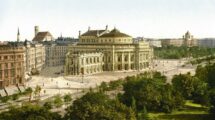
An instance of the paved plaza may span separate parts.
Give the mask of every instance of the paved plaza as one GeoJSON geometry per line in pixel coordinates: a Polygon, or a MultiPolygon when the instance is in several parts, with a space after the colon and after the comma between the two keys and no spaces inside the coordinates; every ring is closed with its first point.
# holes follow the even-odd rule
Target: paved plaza
{"type": "MultiPolygon", "coordinates": [[[[52,96],[58,94],[62,94],[60,95],[71,93],[69,94],[74,94],[79,93],[83,90],[86,89],[93,88],[101,84],[102,81],[107,82],[120,79],[120,78],[124,78],[128,76],[132,76],[141,73],[145,72],[143,71],[136,71],[106,72],[91,75],[83,76],[63,76],[63,74],[55,74],[62,70],[63,67],[52,67],[54,68],[49,68],[42,71],[41,75],[37,76],[33,76],[31,80],[26,83],[26,85],[33,88],[37,85],[41,86],[42,88],[41,96],[43,96],[42,99],[45,99],[52,96]]],[[[171,79],[173,75],[177,74],[190,72],[192,74],[196,73],[195,72],[195,67],[191,66],[186,66],[182,67],[182,65],[187,61],[185,60],[154,60],[153,66],[155,66],[147,70],[152,70],[159,71],[163,74],[167,76],[168,80],[167,82],[171,83],[171,79]]]]}

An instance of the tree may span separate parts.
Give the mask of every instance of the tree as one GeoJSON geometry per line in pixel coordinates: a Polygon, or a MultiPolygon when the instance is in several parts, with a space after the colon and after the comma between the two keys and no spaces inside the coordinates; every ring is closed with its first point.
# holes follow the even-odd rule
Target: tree
{"type": "Polygon", "coordinates": [[[45,102],[43,106],[45,108],[49,110],[52,109],[52,102],[50,101],[46,102],[45,102]]]}
{"type": "MultiPolygon", "coordinates": [[[[184,104],[181,102],[177,103],[179,99],[177,98],[181,98],[180,95],[181,94],[175,94],[175,93],[171,85],[166,84],[164,81],[158,78],[152,78],[136,77],[136,78],[128,80],[123,85],[124,94],[119,98],[123,103],[130,107],[134,108],[134,99],[135,101],[137,112],[138,112],[142,111],[144,108],[145,106],[148,111],[167,112],[167,113],[172,112],[173,109],[176,109],[184,104]]],[[[183,99],[180,99],[181,100],[183,101],[183,99]]]]}
{"type": "Polygon", "coordinates": [[[36,98],[37,97],[39,100],[41,89],[42,91],[41,87],[37,85],[34,92],[36,98]]]}
{"type": "Polygon", "coordinates": [[[134,97],[132,97],[132,102],[131,107],[135,112],[136,110],[136,101],[134,97]]]}
{"type": "Polygon", "coordinates": [[[99,90],[102,91],[107,91],[108,90],[108,86],[106,82],[102,82],[100,86],[99,85],[99,90]]]}
{"type": "Polygon", "coordinates": [[[68,104],[70,104],[68,103],[72,101],[72,98],[70,94],[66,94],[63,98],[65,103],[68,104]]]}
{"type": "MultiPolygon", "coordinates": [[[[175,75],[172,80],[172,82],[173,86],[176,91],[180,91],[184,98],[192,100],[196,103],[198,103],[204,105],[208,105],[209,103],[208,88],[208,84],[207,84],[205,79],[203,80],[202,78],[206,78],[206,76],[200,75],[191,76],[190,74],[181,74],[179,75],[175,75]]],[[[197,72],[198,71],[202,71],[199,65],[197,72]]]]}
{"type": "Polygon", "coordinates": [[[65,119],[70,120],[87,120],[85,119],[92,120],[100,120],[102,119],[107,120],[111,119],[112,120],[122,120],[126,119],[131,120],[135,120],[135,114],[132,109],[127,107],[121,103],[117,100],[112,100],[106,95],[102,92],[96,92],[96,93],[91,91],[82,97],[74,101],[72,106],[71,106],[66,110],[67,112],[65,116],[65,119]]]}
{"type": "Polygon", "coordinates": [[[194,91],[194,81],[191,75],[188,73],[189,74],[184,74],[176,75],[173,77],[172,82],[174,89],[178,91],[181,91],[182,95],[187,99],[190,99],[193,91],[194,91]]]}
{"type": "Polygon", "coordinates": [[[5,97],[1,97],[1,101],[4,103],[8,102],[9,99],[10,101],[10,96],[3,96],[5,97]]]}
{"type": "Polygon", "coordinates": [[[57,95],[54,97],[54,101],[53,102],[57,108],[61,107],[63,104],[63,102],[60,96],[61,95],[57,95]]]}
{"type": "Polygon", "coordinates": [[[29,87],[25,90],[25,94],[29,95],[29,103],[31,100],[33,91],[31,87],[29,87]]]}
{"type": "Polygon", "coordinates": [[[211,107],[211,113],[215,114],[215,88],[213,89],[211,89],[209,95],[211,107]]]}
{"type": "Polygon", "coordinates": [[[138,113],[138,115],[137,119],[140,120],[148,120],[149,118],[146,107],[144,107],[144,109],[138,113]]]}
{"type": "Polygon", "coordinates": [[[53,113],[43,107],[41,107],[37,105],[26,105],[24,106],[23,106],[19,108],[14,108],[14,107],[5,112],[0,113],[0,119],[3,120],[61,120],[61,118],[59,114],[57,113],[53,113]]]}
{"type": "Polygon", "coordinates": [[[19,94],[13,94],[12,96],[12,100],[18,100],[19,98],[19,94]]]}

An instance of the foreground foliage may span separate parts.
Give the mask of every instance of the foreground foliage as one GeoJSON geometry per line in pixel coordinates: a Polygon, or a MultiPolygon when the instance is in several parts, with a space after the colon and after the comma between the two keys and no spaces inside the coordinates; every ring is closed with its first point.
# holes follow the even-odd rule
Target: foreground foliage
{"type": "Polygon", "coordinates": [[[47,109],[43,107],[41,107],[37,105],[26,105],[20,108],[10,108],[10,110],[2,113],[0,115],[0,120],[60,120],[61,118],[59,114],[51,112],[47,109]]]}
{"type": "Polygon", "coordinates": [[[134,111],[121,103],[117,100],[112,100],[106,95],[102,92],[89,92],[81,98],[74,101],[73,105],[68,108],[67,109],[67,114],[65,115],[65,119],[68,120],[136,120],[134,111]]]}
{"type": "Polygon", "coordinates": [[[166,46],[168,47],[156,48],[154,49],[154,53],[156,57],[164,59],[178,59],[187,57],[191,57],[196,58],[200,57],[213,55],[215,52],[215,48],[209,48],[193,47],[189,48],[184,46],[179,47],[171,46],[166,46]]]}
{"type": "Polygon", "coordinates": [[[138,76],[131,78],[127,78],[127,82],[123,85],[124,94],[120,95],[120,100],[126,105],[136,109],[138,113],[138,111],[142,111],[146,108],[149,111],[163,112],[170,113],[175,109],[179,108],[183,105],[184,101],[182,96],[176,91],[173,88],[170,84],[166,84],[164,78],[166,78],[158,75],[156,77],[155,74],[153,78],[147,78],[143,76],[138,76]]]}

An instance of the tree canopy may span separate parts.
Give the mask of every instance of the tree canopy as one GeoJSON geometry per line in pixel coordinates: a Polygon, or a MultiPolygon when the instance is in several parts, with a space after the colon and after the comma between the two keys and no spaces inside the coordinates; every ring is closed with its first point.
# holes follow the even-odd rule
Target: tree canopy
{"type": "Polygon", "coordinates": [[[75,100],[72,106],[70,106],[67,110],[67,114],[65,115],[65,119],[70,120],[112,120],[136,120],[134,111],[130,108],[127,107],[121,103],[117,100],[112,100],[106,95],[102,92],[90,92],[88,93],[79,99],[75,100]]]}
{"type": "Polygon", "coordinates": [[[132,79],[128,78],[127,82],[123,85],[124,94],[119,98],[122,102],[128,106],[132,106],[133,99],[135,99],[135,101],[136,107],[138,111],[142,111],[145,107],[148,111],[169,112],[168,113],[175,109],[179,107],[183,104],[183,99],[180,94],[176,91],[174,91],[172,86],[168,84],[166,84],[164,78],[162,78],[158,73],[156,77],[155,74],[153,78],[147,78],[138,76],[132,79]]]}
{"type": "Polygon", "coordinates": [[[47,109],[46,109],[43,107],[41,107],[37,105],[25,105],[25,106],[18,108],[10,108],[10,110],[5,112],[2,112],[0,115],[0,120],[60,120],[61,118],[61,116],[59,114],[51,112],[47,109]]]}

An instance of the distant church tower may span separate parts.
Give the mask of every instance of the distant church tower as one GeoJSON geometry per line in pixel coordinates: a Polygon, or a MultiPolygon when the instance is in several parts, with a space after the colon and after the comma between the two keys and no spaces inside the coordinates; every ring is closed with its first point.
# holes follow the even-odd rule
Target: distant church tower
{"type": "Polygon", "coordinates": [[[35,37],[39,31],[39,26],[35,26],[35,37]]]}
{"type": "Polygon", "coordinates": [[[20,34],[19,29],[18,27],[17,36],[17,42],[21,41],[20,40],[20,34]]]}

